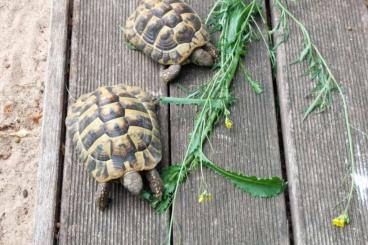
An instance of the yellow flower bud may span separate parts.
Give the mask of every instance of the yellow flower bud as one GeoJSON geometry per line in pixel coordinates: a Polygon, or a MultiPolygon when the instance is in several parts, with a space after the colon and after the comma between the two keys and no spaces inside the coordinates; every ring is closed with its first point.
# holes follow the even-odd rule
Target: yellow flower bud
{"type": "Polygon", "coordinates": [[[198,197],[198,201],[199,203],[203,203],[207,201],[212,201],[213,199],[213,195],[209,193],[206,191],[202,192],[198,197]]]}
{"type": "Polygon", "coordinates": [[[207,197],[207,201],[212,201],[213,199],[213,195],[212,194],[208,194],[207,197]]]}
{"type": "Polygon", "coordinates": [[[346,226],[348,223],[349,225],[349,218],[347,214],[343,214],[339,216],[334,218],[332,221],[332,224],[337,227],[342,228],[346,226]]]}
{"type": "Polygon", "coordinates": [[[205,200],[205,196],[202,194],[198,196],[198,201],[199,203],[203,203],[205,200]]]}
{"type": "Polygon", "coordinates": [[[226,128],[231,129],[233,124],[233,122],[227,117],[226,116],[225,123],[226,128]]]}

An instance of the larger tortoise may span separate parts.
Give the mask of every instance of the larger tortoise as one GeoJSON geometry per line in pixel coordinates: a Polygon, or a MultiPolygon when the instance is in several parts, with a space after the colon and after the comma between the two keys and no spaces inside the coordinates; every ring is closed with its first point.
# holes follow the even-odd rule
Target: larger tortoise
{"type": "Polygon", "coordinates": [[[166,83],[172,80],[179,74],[182,65],[192,63],[203,66],[212,66],[217,55],[216,47],[209,42],[209,35],[205,27],[197,13],[187,4],[179,0],[144,0],[128,19],[124,31],[126,40],[137,49],[142,51],[153,59],[161,64],[170,66],[166,69],[162,69],[160,73],[160,79],[166,83]]]}
{"type": "Polygon", "coordinates": [[[93,92],[81,96],[69,109],[66,121],[66,125],[72,136],[82,162],[99,184],[97,192],[96,205],[102,210],[107,207],[112,182],[119,182],[133,194],[139,194],[143,186],[141,176],[139,172],[143,171],[155,196],[161,198],[163,185],[162,181],[155,167],[161,160],[161,151],[160,130],[156,110],[156,102],[154,98],[140,88],[131,86],[118,85],[109,87],[101,87],[93,92]]]}

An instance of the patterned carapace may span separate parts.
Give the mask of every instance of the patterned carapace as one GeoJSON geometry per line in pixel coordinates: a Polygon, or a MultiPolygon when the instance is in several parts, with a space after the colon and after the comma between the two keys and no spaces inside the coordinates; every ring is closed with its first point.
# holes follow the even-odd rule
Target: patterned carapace
{"type": "Polygon", "coordinates": [[[125,30],[125,36],[128,42],[134,46],[139,50],[150,56],[154,60],[164,65],[179,64],[184,63],[195,49],[206,45],[209,39],[209,35],[204,26],[199,16],[191,7],[179,0],[144,0],[143,2],[128,19],[125,30]]]}
{"type": "Polygon", "coordinates": [[[151,96],[139,88],[131,86],[118,85],[110,87],[101,87],[91,93],[82,96],[69,108],[66,124],[80,153],[80,161],[84,163],[88,171],[95,177],[98,182],[107,182],[121,177],[126,173],[133,170],[138,171],[153,169],[161,160],[161,150],[160,131],[156,113],[156,106],[151,96]]]}

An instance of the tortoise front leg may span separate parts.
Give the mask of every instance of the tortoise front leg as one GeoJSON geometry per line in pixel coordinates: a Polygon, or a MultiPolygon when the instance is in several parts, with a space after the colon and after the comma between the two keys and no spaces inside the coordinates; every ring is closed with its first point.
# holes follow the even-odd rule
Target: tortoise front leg
{"type": "Polygon", "coordinates": [[[210,42],[209,42],[204,46],[204,50],[205,50],[215,59],[217,59],[219,57],[218,53],[219,53],[215,45],[210,42]]]}
{"type": "Polygon", "coordinates": [[[177,64],[175,65],[171,65],[167,68],[166,69],[162,66],[161,65],[160,76],[161,81],[162,81],[166,84],[173,80],[174,79],[179,75],[181,69],[181,65],[177,64]]]}
{"type": "Polygon", "coordinates": [[[96,200],[96,205],[102,212],[108,205],[110,200],[109,195],[110,190],[111,192],[111,183],[99,183],[98,186],[96,193],[96,197],[95,202],[96,200]]]}
{"type": "Polygon", "coordinates": [[[145,176],[149,183],[150,188],[156,198],[161,199],[163,190],[163,182],[157,170],[156,169],[152,169],[145,172],[145,176]]]}

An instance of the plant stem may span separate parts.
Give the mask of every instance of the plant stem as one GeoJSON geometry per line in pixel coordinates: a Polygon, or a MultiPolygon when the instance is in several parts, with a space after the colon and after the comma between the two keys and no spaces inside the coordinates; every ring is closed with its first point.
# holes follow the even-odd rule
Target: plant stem
{"type": "MultiPolygon", "coordinates": [[[[275,4],[283,11],[296,23],[303,33],[303,35],[306,40],[308,48],[315,51],[318,58],[322,63],[321,65],[325,70],[328,76],[328,79],[325,86],[329,86],[328,85],[331,80],[333,84],[336,87],[342,101],[345,125],[347,133],[348,139],[348,148],[349,154],[348,152],[350,162],[351,172],[351,184],[347,199],[346,205],[343,214],[347,215],[350,207],[353,194],[354,190],[354,182],[353,177],[356,171],[356,164],[354,152],[353,137],[352,137],[350,120],[349,117],[348,108],[346,98],[339,83],[337,81],[323,57],[316,46],[312,41],[310,36],[304,25],[278,0],[274,0],[275,4]]],[[[320,97],[324,94],[321,89],[321,91],[315,99],[313,103],[317,103],[320,97]]],[[[305,113],[305,117],[307,117],[309,113],[305,113]]],[[[308,108],[313,108],[313,105],[308,108]]],[[[323,87],[324,90],[327,87],[323,87]]]]}
{"type": "MultiPolygon", "coordinates": [[[[160,97],[160,102],[163,104],[167,104],[186,105],[204,105],[206,101],[205,99],[186,98],[168,97],[160,97]]],[[[219,99],[213,99],[211,102],[221,104],[219,103],[223,100],[219,99]]]]}
{"type": "MultiPolygon", "coordinates": [[[[214,99],[218,100],[223,97],[229,94],[229,90],[240,60],[240,55],[237,51],[241,43],[241,35],[238,36],[235,44],[228,51],[226,44],[227,25],[223,27],[220,39],[220,48],[221,58],[220,68],[216,73],[212,79],[205,85],[206,87],[199,100],[194,101],[202,106],[200,111],[197,115],[194,127],[178,176],[175,189],[173,193],[171,216],[169,226],[169,235],[168,244],[170,244],[176,205],[176,198],[181,179],[184,173],[184,170],[191,166],[191,163],[197,159],[198,153],[202,153],[202,148],[213,128],[219,116],[223,110],[223,107],[216,107],[212,108],[212,103],[214,99]]],[[[243,33],[249,23],[256,1],[254,0],[244,9],[246,10],[249,8],[248,14],[244,22],[241,27],[241,33],[243,33]]],[[[174,102],[183,102],[185,103],[189,101],[179,101],[174,98],[163,98],[162,101],[170,103],[174,102]]],[[[210,12],[213,13],[220,2],[217,2],[210,12]]],[[[227,16],[225,15],[222,21],[228,22],[227,16]]]]}
{"type": "Polygon", "coordinates": [[[347,132],[349,153],[351,172],[351,184],[349,192],[346,206],[343,213],[347,214],[351,204],[351,201],[354,189],[354,184],[353,175],[355,174],[356,170],[356,166],[354,150],[351,128],[349,116],[347,103],[346,98],[343,92],[341,87],[335,78],[321,54],[315,45],[313,43],[313,47],[317,54],[320,58],[329,75],[337,89],[340,96],[343,104],[343,108],[345,124],[347,132]]]}

